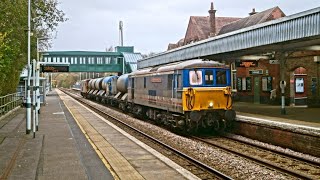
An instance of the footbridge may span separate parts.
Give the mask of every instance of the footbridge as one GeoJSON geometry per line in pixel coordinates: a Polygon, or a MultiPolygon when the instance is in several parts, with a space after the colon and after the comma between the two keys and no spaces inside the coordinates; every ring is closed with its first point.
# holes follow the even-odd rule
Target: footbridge
{"type": "Polygon", "coordinates": [[[190,59],[199,58],[205,58],[221,60],[229,60],[233,58],[239,58],[240,56],[265,53],[272,51],[292,51],[297,49],[314,45],[320,45],[320,7],[289,16],[276,20],[260,24],[232,32],[207,39],[172,50],[164,52],[148,58],[143,59],[138,61],[138,69],[163,64],[190,59]]]}
{"type": "Polygon", "coordinates": [[[52,51],[42,52],[42,62],[45,62],[46,65],[50,65],[51,62],[52,65],[61,64],[69,64],[69,72],[95,72],[99,73],[102,72],[129,73],[137,69],[137,60],[142,59],[142,55],[139,53],[134,53],[134,48],[131,46],[117,46],[115,52],[108,52],[86,51],[52,51]]]}

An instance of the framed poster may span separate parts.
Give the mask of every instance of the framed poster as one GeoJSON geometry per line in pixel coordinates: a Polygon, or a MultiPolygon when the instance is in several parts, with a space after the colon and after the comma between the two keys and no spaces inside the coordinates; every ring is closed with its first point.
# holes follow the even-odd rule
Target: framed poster
{"type": "Polygon", "coordinates": [[[265,76],[267,77],[262,77],[262,91],[266,91],[270,92],[272,89],[272,77],[270,76],[265,76]]]}
{"type": "Polygon", "coordinates": [[[245,91],[247,90],[246,82],[246,78],[244,76],[242,79],[242,90],[245,91]]]}
{"type": "Polygon", "coordinates": [[[242,79],[243,78],[239,77],[237,79],[237,90],[240,91],[242,90],[242,79]]]}
{"type": "Polygon", "coordinates": [[[317,78],[316,77],[312,77],[311,82],[311,91],[313,96],[314,96],[318,93],[316,92],[317,90],[317,78]]]}
{"type": "Polygon", "coordinates": [[[246,87],[247,91],[251,91],[252,89],[252,84],[251,81],[252,83],[252,78],[250,77],[246,77],[246,87]]]}
{"type": "Polygon", "coordinates": [[[295,78],[295,89],[296,93],[304,93],[304,79],[301,77],[297,77],[299,78],[295,78]]]}
{"type": "Polygon", "coordinates": [[[267,77],[262,77],[262,91],[267,91],[267,77]]]}

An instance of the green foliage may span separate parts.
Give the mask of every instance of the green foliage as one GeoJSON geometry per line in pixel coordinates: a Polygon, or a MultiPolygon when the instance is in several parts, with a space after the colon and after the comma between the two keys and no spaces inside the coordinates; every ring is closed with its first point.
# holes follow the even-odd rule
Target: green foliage
{"type": "MultiPolygon", "coordinates": [[[[2,95],[15,92],[19,79],[20,73],[27,63],[28,44],[27,40],[28,18],[28,0],[1,0],[0,7],[0,95],[2,95]]],[[[31,59],[36,59],[36,39],[42,37],[50,37],[55,30],[58,24],[65,21],[64,14],[61,10],[57,9],[58,4],[57,0],[32,0],[31,10],[32,14],[31,29],[33,35],[31,38],[31,59]]],[[[44,45],[49,46],[46,43],[44,45]]]]}
{"type": "Polygon", "coordinates": [[[69,88],[76,83],[79,79],[79,74],[73,73],[60,73],[58,74],[54,77],[54,80],[58,81],[57,82],[57,87],[60,87],[69,88]]]}

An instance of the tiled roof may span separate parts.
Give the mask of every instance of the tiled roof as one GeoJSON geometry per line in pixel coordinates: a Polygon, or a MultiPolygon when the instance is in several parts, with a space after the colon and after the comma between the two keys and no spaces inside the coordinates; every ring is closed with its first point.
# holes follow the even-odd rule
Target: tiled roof
{"type": "MultiPolygon", "coordinates": [[[[210,21],[209,16],[191,16],[190,19],[188,28],[185,39],[186,38],[187,40],[189,34],[188,33],[189,28],[194,28],[196,31],[191,34],[192,35],[196,36],[200,39],[205,39],[209,37],[211,31],[210,30],[210,21]]],[[[238,20],[242,18],[232,17],[216,17],[216,32],[218,33],[223,26],[225,26],[225,25],[238,20]]]]}
{"type": "Polygon", "coordinates": [[[177,43],[169,43],[168,48],[167,50],[171,50],[172,49],[177,48],[184,45],[184,38],[180,39],[177,43]]]}
{"type": "MultiPolygon", "coordinates": [[[[190,41],[197,41],[208,38],[210,35],[210,20],[209,16],[191,16],[189,22],[185,37],[186,38],[181,39],[176,43],[170,43],[168,46],[168,50],[176,48],[184,45],[188,43],[190,43],[190,41]]],[[[230,17],[216,17],[216,32],[218,33],[223,26],[230,23],[238,20],[242,18],[230,17]]]]}
{"type": "MultiPolygon", "coordinates": [[[[216,31],[216,35],[218,35],[226,33],[244,28],[265,22],[276,19],[278,19],[285,16],[285,15],[279,7],[276,7],[269,9],[244,18],[230,17],[215,17],[216,22],[215,23],[216,31]]],[[[211,30],[210,29],[210,16],[191,16],[189,22],[185,37],[183,43],[180,41],[175,44],[169,44],[168,50],[172,49],[188,44],[192,42],[198,41],[209,38],[211,30]]]]}
{"type": "Polygon", "coordinates": [[[218,35],[223,34],[237,30],[251,26],[265,22],[283,17],[285,16],[285,15],[279,7],[275,7],[255,14],[239,20],[226,25],[222,27],[218,35]]]}

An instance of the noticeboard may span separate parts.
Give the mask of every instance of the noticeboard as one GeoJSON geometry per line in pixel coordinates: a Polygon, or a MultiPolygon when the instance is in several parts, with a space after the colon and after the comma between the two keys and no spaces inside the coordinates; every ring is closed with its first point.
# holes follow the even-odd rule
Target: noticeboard
{"type": "Polygon", "coordinates": [[[237,87],[238,91],[241,91],[242,89],[242,79],[243,78],[239,77],[237,79],[237,87]]]}
{"type": "Polygon", "coordinates": [[[262,91],[266,91],[270,92],[272,89],[272,77],[270,76],[264,76],[266,77],[262,77],[262,91]]]}
{"type": "Polygon", "coordinates": [[[246,77],[246,87],[247,91],[251,91],[252,89],[252,84],[251,86],[252,78],[250,77],[246,77]]]}
{"type": "Polygon", "coordinates": [[[295,89],[296,93],[304,93],[304,78],[300,77],[296,78],[295,79],[295,89]]]}
{"type": "Polygon", "coordinates": [[[63,66],[59,65],[61,66],[47,65],[42,65],[40,71],[43,72],[69,72],[69,66],[63,66]]]}

